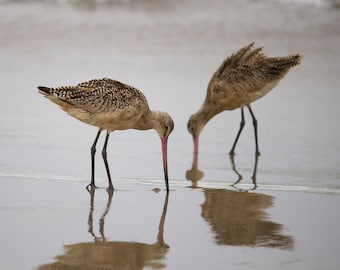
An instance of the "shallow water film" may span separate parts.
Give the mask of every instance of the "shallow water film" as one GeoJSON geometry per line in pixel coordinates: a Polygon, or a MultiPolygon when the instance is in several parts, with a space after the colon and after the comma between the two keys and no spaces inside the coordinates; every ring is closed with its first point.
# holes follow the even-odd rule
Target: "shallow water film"
{"type": "Polygon", "coordinates": [[[0,269],[279,269],[338,269],[340,245],[339,221],[340,183],[339,71],[340,55],[340,11],[338,1],[249,1],[200,1],[133,1],[0,1],[0,75],[2,84],[0,104],[0,222],[0,269]],[[106,77],[115,79],[140,89],[147,98],[151,109],[168,112],[174,120],[175,128],[168,140],[169,195],[165,191],[160,138],[156,132],[129,130],[112,132],[107,149],[107,157],[115,190],[107,191],[107,176],[101,153],[105,135],[99,138],[97,149],[95,179],[100,188],[88,192],[85,188],[90,182],[91,168],[90,151],[97,129],[72,118],[38,93],[37,86],[75,85],[84,81],[106,77]],[[301,64],[291,69],[274,90],[251,105],[257,119],[260,156],[256,157],[252,118],[245,109],[245,126],[233,156],[228,155],[240,125],[241,114],[239,109],[223,112],[211,119],[200,135],[198,155],[193,155],[193,140],[187,129],[187,121],[202,105],[210,78],[226,57],[252,41],[270,56],[282,56],[299,53],[304,55],[301,64]]]}

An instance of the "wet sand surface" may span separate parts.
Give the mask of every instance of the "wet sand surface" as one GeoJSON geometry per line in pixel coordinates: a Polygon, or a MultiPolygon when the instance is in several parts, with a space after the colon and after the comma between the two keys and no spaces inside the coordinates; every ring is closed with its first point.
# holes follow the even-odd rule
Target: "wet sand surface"
{"type": "MultiPolygon", "coordinates": [[[[340,198],[340,141],[339,112],[340,10],[328,1],[189,1],[124,1],[96,4],[91,1],[58,2],[54,1],[0,1],[0,75],[2,84],[0,104],[0,222],[0,269],[192,269],[337,269],[340,262],[339,204],[340,198]],[[97,130],[68,116],[53,104],[37,93],[37,85],[55,86],[73,85],[86,80],[108,77],[133,85],[144,92],[152,109],[167,111],[175,120],[175,129],[169,140],[170,196],[166,197],[162,172],[161,143],[155,131],[117,131],[112,134],[108,148],[108,155],[115,192],[110,196],[103,187],[92,194],[84,190],[90,179],[90,148],[97,130]],[[253,41],[270,55],[305,54],[301,65],[293,68],[273,91],[252,105],[259,124],[259,143],[261,154],[258,160],[254,160],[254,143],[251,119],[246,113],[247,126],[241,136],[233,163],[227,154],[236,135],[240,120],[239,110],[223,113],[212,119],[201,134],[199,160],[193,163],[192,139],[186,129],[186,121],[202,104],[209,79],[224,58],[239,48],[253,41]],[[254,171],[257,188],[252,191],[254,171]],[[235,187],[229,186],[239,179],[243,177],[235,187]]],[[[96,180],[99,186],[106,187],[107,183],[103,162],[98,154],[96,168],[96,180]]],[[[98,151],[104,141],[99,140],[98,151]]]]}

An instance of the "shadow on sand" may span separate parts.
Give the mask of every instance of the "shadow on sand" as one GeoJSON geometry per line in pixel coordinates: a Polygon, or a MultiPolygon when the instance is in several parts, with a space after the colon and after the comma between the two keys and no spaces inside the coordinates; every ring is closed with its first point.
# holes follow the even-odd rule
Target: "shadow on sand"
{"type": "Polygon", "coordinates": [[[106,207],[99,221],[99,230],[100,236],[96,235],[93,230],[93,222],[94,202],[95,188],[89,192],[91,196],[90,203],[90,208],[88,220],[88,231],[94,238],[94,242],[77,243],[64,246],[65,250],[64,254],[56,256],[56,262],[49,264],[41,265],[37,270],[66,269],[142,269],[145,267],[149,267],[153,269],[165,269],[164,259],[169,247],[164,241],[163,236],[164,226],[168,202],[168,194],[166,194],[162,213],[159,224],[159,228],[156,242],[152,244],[141,243],[137,242],[111,241],[107,241],[104,233],[105,217],[109,212],[113,196],[113,191],[108,191],[108,199],[106,207]]]}

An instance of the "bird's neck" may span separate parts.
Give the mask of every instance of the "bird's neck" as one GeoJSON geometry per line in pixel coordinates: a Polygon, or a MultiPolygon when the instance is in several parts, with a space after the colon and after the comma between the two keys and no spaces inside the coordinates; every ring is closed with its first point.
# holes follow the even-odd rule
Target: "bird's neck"
{"type": "Polygon", "coordinates": [[[192,117],[196,120],[197,126],[194,137],[198,138],[201,132],[204,128],[208,121],[217,114],[219,113],[214,107],[210,105],[205,102],[197,113],[195,113],[192,117]]]}
{"type": "Polygon", "coordinates": [[[163,134],[160,134],[161,126],[160,127],[161,112],[157,111],[149,111],[145,113],[144,113],[135,124],[135,126],[134,128],[138,130],[144,130],[155,129],[160,136],[163,134]]]}
{"type": "Polygon", "coordinates": [[[204,102],[202,106],[198,112],[196,114],[200,122],[204,125],[213,117],[222,111],[217,110],[216,108],[217,107],[212,104],[205,102],[204,102]]]}
{"type": "Polygon", "coordinates": [[[138,130],[146,130],[153,129],[155,124],[155,113],[152,111],[148,111],[148,112],[142,115],[135,124],[135,126],[134,128],[138,130]]]}

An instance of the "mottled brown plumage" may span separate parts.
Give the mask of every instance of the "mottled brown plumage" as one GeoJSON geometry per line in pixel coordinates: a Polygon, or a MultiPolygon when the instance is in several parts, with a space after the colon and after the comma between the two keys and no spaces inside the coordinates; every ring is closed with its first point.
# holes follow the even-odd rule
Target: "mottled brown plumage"
{"type": "Polygon", "coordinates": [[[116,130],[121,130],[131,128],[141,129],[139,121],[142,116],[148,115],[149,111],[149,107],[146,99],[143,93],[137,89],[130,86],[111,79],[104,78],[100,80],[91,80],[87,82],[81,83],[76,86],[64,86],[56,88],[48,88],[44,92],[40,86],[40,92],[52,101],[57,104],[70,115],[88,124],[96,126],[102,129],[106,129],[111,131],[116,130]]]}
{"type": "Polygon", "coordinates": [[[209,83],[205,100],[199,111],[191,116],[188,122],[188,131],[192,134],[194,141],[194,152],[198,152],[198,138],[200,133],[208,121],[217,114],[225,110],[233,110],[240,107],[242,119],[240,127],[230,154],[234,154],[234,150],[241,132],[245,123],[243,109],[245,105],[249,110],[253,119],[255,134],[256,154],[259,155],[257,140],[257,122],[251,109],[250,104],[263,96],[275,87],[288,71],[292,67],[300,63],[302,56],[298,54],[282,57],[268,57],[262,52],[262,48],[253,49],[254,43],[244,47],[226,59],[213,75],[209,83]]]}
{"type": "Polygon", "coordinates": [[[97,135],[91,149],[92,166],[91,187],[95,188],[94,177],[94,157],[96,144],[102,130],[107,130],[106,138],[102,152],[109,180],[109,188],[113,188],[106,156],[106,147],[108,142],[109,134],[115,130],[136,129],[140,130],[155,129],[162,140],[163,161],[166,186],[168,191],[167,154],[167,140],[174,127],[173,121],[167,113],[150,110],[146,99],[143,93],[137,89],[126,84],[107,78],[92,80],[81,83],[75,86],[65,86],[54,88],[39,86],[39,92],[52,101],[57,104],[70,115],[81,121],[99,128],[97,135]]]}

